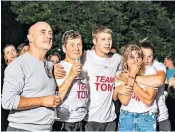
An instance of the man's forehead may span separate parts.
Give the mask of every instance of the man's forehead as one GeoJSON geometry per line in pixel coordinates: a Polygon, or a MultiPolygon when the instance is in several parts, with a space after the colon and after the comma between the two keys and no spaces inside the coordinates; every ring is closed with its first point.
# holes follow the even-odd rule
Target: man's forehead
{"type": "Polygon", "coordinates": [[[52,31],[52,30],[49,24],[45,22],[37,22],[36,24],[32,25],[30,29],[29,28],[29,33],[31,33],[35,31],[39,31],[44,30],[52,31]]]}
{"type": "Polygon", "coordinates": [[[97,37],[111,37],[113,36],[109,33],[103,32],[101,32],[97,34],[97,37]]]}

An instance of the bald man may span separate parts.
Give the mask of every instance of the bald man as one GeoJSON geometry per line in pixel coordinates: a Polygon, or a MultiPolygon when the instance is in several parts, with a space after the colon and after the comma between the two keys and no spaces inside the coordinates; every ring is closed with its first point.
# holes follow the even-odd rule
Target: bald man
{"type": "Polygon", "coordinates": [[[60,97],[55,95],[55,91],[56,85],[54,79],[52,75],[52,70],[53,66],[51,62],[46,61],[45,56],[48,51],[52,47],[52,43],[53,33],[50,25],[45,22],[38,22],[31,26],[28,33],[27,37],[29,41],[30,48],[29,51],[16,59],[6,68],[5,72],[5,76],[2,94],[2,105],[4,109],[10,110],[10,113],[8,117],[9,124],[7,130],[8,131],[49,131],[52,129],[52,125],[54,121],[54,108],[58,106],[61,102],[60,97]]]}

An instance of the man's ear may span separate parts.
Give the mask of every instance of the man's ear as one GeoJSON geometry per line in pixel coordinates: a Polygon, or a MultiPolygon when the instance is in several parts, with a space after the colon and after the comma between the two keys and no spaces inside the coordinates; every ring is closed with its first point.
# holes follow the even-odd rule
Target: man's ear
{"type": "Polygon", "coordinates": [[[32,35],[30,34],[28,34],[27,37],[29,41],[29,43],[32,43],[33,42],[32,35]]]}
{"type": "Polygon", "coordinates": [[[65,45],[62,45],[63,52],[66,53],[66,50],[65,45]]]}
{"type": "Polygon", "coordinates": [[[96,38],[95,38],[92,40],[94,45],[96,45],[96,38]]]}

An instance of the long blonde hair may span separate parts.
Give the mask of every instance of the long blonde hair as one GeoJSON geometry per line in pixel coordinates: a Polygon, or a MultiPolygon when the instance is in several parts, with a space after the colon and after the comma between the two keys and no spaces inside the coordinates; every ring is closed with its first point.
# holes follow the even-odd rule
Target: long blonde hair
{"type": "MultiPolygon", "coordinates": [[[[124,47],[122,47],[121,52],[121,53],[123,57],[122,67],[122,71],[128,70],[127,60],[129,55],[131,55],[132,51],[136,51],[138,54],[142,59],[142,61],[144,56],[142,51],[140,47],[135,44],[130,44],[124,47]]],[[[136,75],[144,75],[145,71],[145,67],[143,64],[138,74],[136,75]]]]}

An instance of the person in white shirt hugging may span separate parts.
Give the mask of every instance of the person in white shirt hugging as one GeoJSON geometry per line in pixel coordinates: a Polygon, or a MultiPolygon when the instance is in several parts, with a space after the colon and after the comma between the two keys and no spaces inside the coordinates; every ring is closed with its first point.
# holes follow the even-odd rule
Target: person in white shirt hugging
{"type": "Polygon", "coordinates": [[[122,71],[124,72],[128,72],[129,76],[126,82],[121,81],[121,80],[116,82],[116,87],[114,91],[113,98],[115,99],[119,98],[122,104],[121,109],[119,120],[119,131],[156,131],[156,117],[157,107],[155,97],[157,92],[156,88],[144,86],[144,85],[139,84],[135,81],[136,75],[144,76],[147,75],[152,75],[156,74],[156,71],[154,67],[150,66],[146,66],[142,64],[143,62],[143,58],[144,56],[142,51],[141,48],[134,44],[131,44],[125,47],[124,47],[122,51],[123,59],[122,71]],[[120,94],[118,91],[123,89],[123,90],[127,89],[128,91],[124,94],[120,94]]]}

